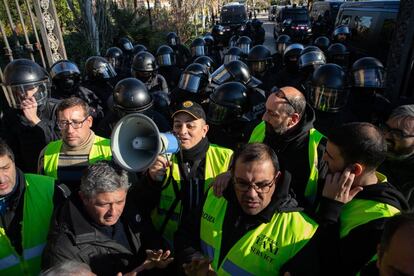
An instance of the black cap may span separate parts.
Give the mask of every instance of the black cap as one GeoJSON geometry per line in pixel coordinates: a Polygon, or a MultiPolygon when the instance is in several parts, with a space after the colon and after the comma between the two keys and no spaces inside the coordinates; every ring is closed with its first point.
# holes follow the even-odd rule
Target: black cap
{"type": "Polygon", "coordinates": [[[181,103],[177,110],[173,113],[172,117],[181,112],[184,112],[190,115],[196,119],[202,119],[206,120],[206,115],[203,109],[198,103],[191,101],[186,101],[182,103],[181,103]]]}

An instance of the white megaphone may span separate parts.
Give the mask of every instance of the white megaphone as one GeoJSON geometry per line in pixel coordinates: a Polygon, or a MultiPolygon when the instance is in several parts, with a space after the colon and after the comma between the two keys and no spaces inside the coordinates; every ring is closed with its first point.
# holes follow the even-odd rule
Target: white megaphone
{"type": "Polygon", "coordinates": [[[154,121],[148,117],[142,114],[134,113],[125,116],[117,123],[112,132],[111,139],[111,148],[113,157],[116,163],[128,171],[140,172],[144,171],[154,163],[159,154],[170,154],[178,152],[179,148],[179,140],[171,133],[160,133],[154,121]]]}

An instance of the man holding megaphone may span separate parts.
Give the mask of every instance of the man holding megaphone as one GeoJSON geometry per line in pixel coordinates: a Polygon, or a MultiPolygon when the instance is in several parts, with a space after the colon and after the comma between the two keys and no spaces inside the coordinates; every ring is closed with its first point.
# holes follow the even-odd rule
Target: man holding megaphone
{"type": "Polygon", "coordinates": [[[207,138],[207,134],[209,127],[206,123],[206,117],[205,113],[200,105],[191,101],[184,101],[173,114],[173,131],[181,143],[181,148],[179,152],[171,156],[170,161],[166,157],[160,155],[148,170],[143,183],[143,190],[140,196],[145,203],[146,207],[152,211],[151,215],[155,226],[168,241],[172,244],[174,234],[177,229],[182,217],[186,216],[190,210],[197,207],[204,197],[204,195],[213,179],[220,173],[227,171],[233,152],[229,149],[210,144],[207,138]]]}

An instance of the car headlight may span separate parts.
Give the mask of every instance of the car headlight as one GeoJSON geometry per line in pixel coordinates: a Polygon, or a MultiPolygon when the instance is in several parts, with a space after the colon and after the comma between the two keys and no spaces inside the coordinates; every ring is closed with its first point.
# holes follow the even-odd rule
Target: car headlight
{"type": "Polygon", "coordinates": [[[312,32],[312,28],[310,28],[306,31],[308,32],[312,32]]]}

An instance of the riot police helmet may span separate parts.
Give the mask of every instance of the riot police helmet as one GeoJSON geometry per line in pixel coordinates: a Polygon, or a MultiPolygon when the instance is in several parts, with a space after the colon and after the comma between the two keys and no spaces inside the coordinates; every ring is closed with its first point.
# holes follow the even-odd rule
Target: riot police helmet
{"type": "Polygon", "coordinates": [[[203,39],[205,43],[206,53],[208,54],[212,54],[212,50],[214,46],[215,42],[213,36],[210,34],[206,34],[203,38],[203,39]]]}
{"type": "Polygon", "coordinates": [[[337,64],[345,69],[347,69],[349,65],[349,52],[347,48],[344,44],[340,43],[335,43],[330,45],[327,51],[327,60],[329,63],[333,63],[337,64]]]}
{"type": "Polygon", "coordinates": [[[207,117],[207,122],[216,125],[223,125],[232,123],[240,119],[243,115],[249,111],[249,103],[247,95],[247,88],[242,83],[238,82],[228,82],[218,86],[210,96],[209,99],[210,99],[208,108],[207,117]]]}
{"type": "Polygon", "coordinates": [[[144,82],[146,82],[154,76],[157,72],[158,66],[155,58],[151,53],[142,51],[135,55],[132,63],[131,74],[136,78],[144,82]]]}
{"type": "Polygon", "coordinates": [[[116,76],[117,74],[115,70],[111,64],[105,58],[98,56],[92,56],[87,59],[85,63],[85,79],[91,81],[107,80],[112,78],[116,76]]]}
{"type": "Polygon", "coordinates": [[[108,48],[105,54],[105,56],[108,61],[115,69],[119,69],[122,67],[123,59],[123,52],[120,48],[116,47],[112,47],[108,48]]]}
{"type": "Polygon", "coordinates": [[[317,110],[327,112],[338,112],[346,105],[349,93],[349,89],[346,77],[346,74],[342,68],[336,64],[329,63],[322,65],[313,72],[312,79],[307,88],[308,90],[309,103],[317,110]]]}
{"type": "Polygon", "coordinates": [[[311,67],[316,68],[326,63],[326,58],[323,52],[318,47],[314,46],[306,46],[302,51],[299,58],[298,62],[299,70],[302,70],[306,68],[311,67]]]}
{"type": "Polygon", "coordinates": [[[365,57],[361,58],[354,62],[351,69],[352,81],[352,87],[363,88],[380,89],[384,88],[385,80],[385,70],[383,64],[377,59],[373,57],[365,57]]]}
{"type": "Polygon", "coordinates": [[[50,71],[50,75],[52,79],[53,86],[56,88],[56,92],[66,94],[71,94],[75,88],[79,85],[80,81],[81,74],[79,68],[75,63],[68,60],[59,60],[52,65],[50,71]]]}
{"type": "Polygon", "coordinates": [[[176,64],[176,57],[175,53],[172,48],[166,45],[162,45],[157,49],[156,56],[157,62],[160,67],[171,66],[172,66],[176,64]]]}
{"type": "Polygon", "coordinates": [[[166,41],[169,46],[175,46],[180,44],[180,39],[178,35],[174,32],[169,32],[166,37],[166,41]]]}
{"type": "Polygon", "coordinates": [[[143,51],[147,52],[148,51],[146,47],[144,45],[140,44],[136,44],[133,49],[132,52],[134,56],[140,52],[143,51]]]}
{"type": "Polygon", "coordinates": [[[216,65],[214,61],[210,57],[206,56],[199,56],[201,57],[197,57],[194,61],[194,63],[197,63],[205,65],[208,69],[210,73],[213,73],[215,71],[216,67],[216,65]]]}
{"type": "Polygon", "coordinates": [[[125,116],[127,114],[138,112],[142,112],[148,109],[153,105],[153,101],[144,83],[139,80],[135,78],[125,78],[117,83],[115,87],[113,92],[114,110],[118,113],[119,117],[125,116]]]}
{"type": "Polygon", "coordinates": [[[246,86],[254,88],[263,83],[252,75],[250,73],[248,66],[241,61],[237,60],[236,61],[232,61],[219,67],[212,75],[212,82],[218,85],[231,81],[236,81],[240,82],[246,86]]]}
{"type": "Polygon", "coordinates": [[[188,65],[181,75],[178,85],[178,88],[193,93],[197,93],[204,89],[209,83],[210,78],[210,74],[208,69],[205,65],[197,63],[193,63],[188,65]]]}
{"type": "Polygon", "coordinates": [[[192,56],[195,57],[202,56],[206,54],[205,43],[204,39],[202,38],[197,38],[193,40],[190,47],[192,56]]]}
{"type": "Polygon", "coordinates": [[[340,25],[336,27],[333,32],[333,40],[337,42],[343,42],[347,40],[350,37],[351,33],[351,32],[348,26],[346,25],[340,25]]]}
{"type": "Polygon", "coordinates": [[[128,37],[123,37],[121,38],[120,38],[119,42],[120,48],[121,48],[123,52],[131,52],[133,49],[133,45],[131,41],[128,37]]]}
{"type": "Polygon", "coordinates": [[[223,63],[224,64],[226,64],[230,62],[231,61],[236,60],[240,60],[243,54],[243,53],[240,48],[234,46],[234,47],[229,48],[227,52],[224,54],[223,63]]]}
{"type": "Polygon", "coordinates": [[[289,36],[285,34],[281,34],[283,35],[279,35],[276,40],[276,53],[283,55],[283,54],[285,50],[292,42],[290,36],[289,36]]]}
{"type": "Polygon", "coordinates": [[[313,44],[326,53],[327,50],[330,45],[330,41],[328,37],[324,36],[320,36],[315,39],[313,44]]]}
{"type": "Polygon", "coordinates": [[[248,55],[253,44],[251,39],[247,36],[242,36],[240,37],[239,37],[236,43],[236,46],[240,48],[242,50],[243,54],[248,55]]]}
{"type": "Polygon", "coordinates": [[[302,44],[297,43],[293,43],[286,47],[286,48],[283,53],[283,64],[288,68],[293,70],[297,70],[298,68],[298,62],[300,54],[303,51],[304,47],[302,44]]]}
{"type": "Polygon", "coordinates": [[[263,45],[255,45],[250,51],[248,56],[246,60],[251,73],[254,75],[264,73],[271,65],[272,59],[270,50],[265,46],[263,45]]]}
{"type": "Polygon", "coordinates": [[[6,99],[10,107],[16,109],[21,109],[21,104],[23,100],[33,96],[39,106],[43,106],[50,95],[50,80],[46,70],[36,63],[27,59],[16,59],[7,64],[4,70],[3,83],[4,89],[3,90],[6,99]]]}

